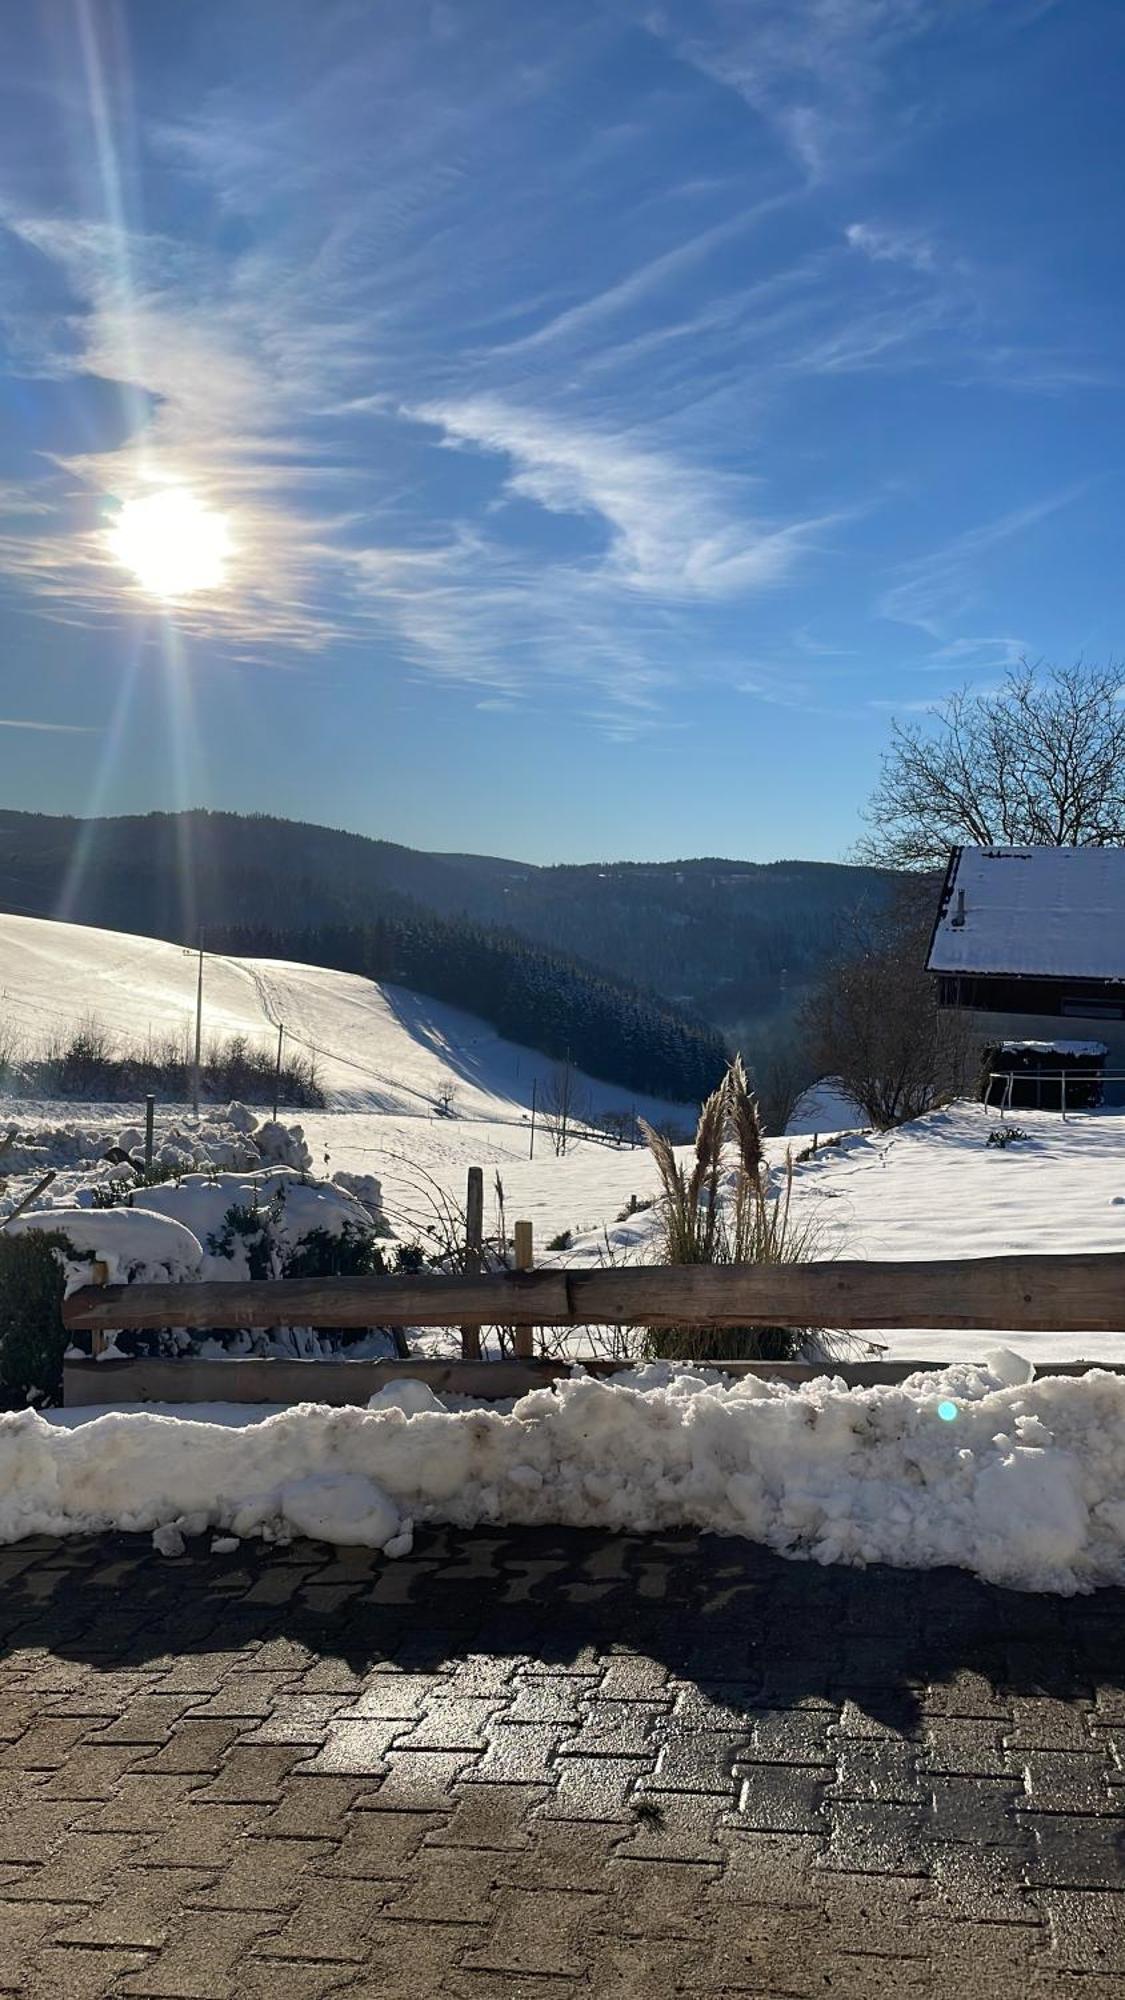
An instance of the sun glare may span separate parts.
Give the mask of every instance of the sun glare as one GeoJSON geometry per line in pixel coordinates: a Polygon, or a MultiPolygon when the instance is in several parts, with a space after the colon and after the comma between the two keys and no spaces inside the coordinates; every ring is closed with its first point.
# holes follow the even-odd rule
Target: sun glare
{"type": "Polygon", "coordinates": [[[217,588],[224,583],[230,541],[226,517],[205,507],[189,489],[169,486],[123,503],[106,538],[111,554],[133,574],[143,591],[163,599],[172,599],[195,592],[217,588]]]}

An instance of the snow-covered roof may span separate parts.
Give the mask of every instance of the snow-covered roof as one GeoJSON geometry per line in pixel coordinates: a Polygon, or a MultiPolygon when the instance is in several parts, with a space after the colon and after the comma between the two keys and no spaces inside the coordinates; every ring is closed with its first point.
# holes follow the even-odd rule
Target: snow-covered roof
{"type": "Polygon", "coordinates": [[[1017,975],[1084,980],[1125,981],[1125,848],[963,847],[954,851],[931,946],[929,968],[935,971],[1017,975]]]}

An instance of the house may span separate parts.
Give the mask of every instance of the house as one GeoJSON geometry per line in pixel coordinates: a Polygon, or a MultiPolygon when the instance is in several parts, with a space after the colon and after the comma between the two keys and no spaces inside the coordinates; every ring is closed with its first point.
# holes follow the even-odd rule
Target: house
{"type": "Polygon", "coordinates": [[[937,976],[940,1005],[967,1012],[978,1047],[1000,1050],[1005,1043],[1025,1044],[1017,1067],[1025,1074],[1036,1066],[1045,1072],[1075,1063],[1088,1070],[1091,1056],[1104,1054],[1107,1101],[1125,1102],[1125,1081],[1112,1082],[1114,1071],[1125,1077],[1125,847],[964,847],[952,850],[931,938],[928,967],[937,976]]]}

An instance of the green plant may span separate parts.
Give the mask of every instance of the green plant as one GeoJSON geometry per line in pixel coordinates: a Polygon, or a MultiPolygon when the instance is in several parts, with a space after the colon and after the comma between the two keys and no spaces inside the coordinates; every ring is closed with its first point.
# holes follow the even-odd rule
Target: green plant
{"type": "Polygon", "coordinates": [[[1006,1150],[1011,1144],[1027,1141],[1030,1136],[1024,1129],[1017,1126],[1005,1125],[990,1130],[986,1143],[988,1147],[1006,1150]]]}
{"type": "Polygon", "coordinates": [[[286,1278],[311,1278],[386,1274],[385,1262],[371,1231],[346,1219],[339,1234],[335,1234],[320,1226],[305,1232],[298,1245],[285,1256],[282,1263],[282,1276],[286,1278]]]}
{"type": "Polygon", "coordinates": [[[267,1204],[252,1207],[234,1202],[226,1211],[220,1229],[208,1235],[205,1248],[211,1255],[233,1258],[236,1243],[241,1243],[246,1258],[250,1280],[259,1281],[270,1277],[276,1241],[275,1226],[282,1212],[284,1197],[280,1190],[267,1204]]]}
{"type": "Polygon", "coordinates": [[[568,1227],[547,1242],[546,1249],[553,1251],[565,1251],[571,1248],[573,1240],[573,1233],[568,1227]]]}
{"type": "MultiPolygon", "coordinates": [[[[670,1264],[783,1264],[803,1261],[814,1253],[817,1232],[812,1222],[795,1219],[792,1208],[793,1164],[789,1155],[780,1179],[771,1175],[764,1154],[758,1107],[740,1058],[734,1057],[721,1084],[701,1108],[691,1163],[682,1167],[665,1135],[643,1126],[662,1183],[659,1201],[662,1260],[670,1264]]],[[[804,1328],[678,1326],[646,1329],[643,1349],[651,1359],[785,1359],[801,1351],[804,1328]]]]}
{"type": "Polygon", "coordinates": [[[61,1393],[62,1360],[67,1338],[60,1316],[66,1281],[61,1259],[75,1254],[66,1236],[59,1231],[37,1230],[11,1236],[0,1230],[0,1395],[9,1408],[24,1404],[35,1391],[35,1401],[55,1402],[61,1393]]]}

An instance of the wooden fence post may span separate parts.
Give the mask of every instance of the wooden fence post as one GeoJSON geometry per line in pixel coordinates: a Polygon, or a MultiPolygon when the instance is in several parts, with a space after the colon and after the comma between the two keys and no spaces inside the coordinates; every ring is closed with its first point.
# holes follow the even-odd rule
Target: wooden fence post
{"type": "MultiPolygon", "coordinates": [[[[467,1170],[465,1276],[476,1277],[481,1273],[483,1234],[483,1169],[475,1167],[467,1170]]],[[[479,1324],[468,1323],[461,1326],[462,1354],[463,1359],[479,1359],[481,1355],[479,1324]]]]}
{"type": "MultiPolygon", "coordinates": [[[[531,1220],[519,1220],[514,1223],[514,1240],[515,1268],[519,1271],[530,1271],[534,1268],[533,1227],[531,1220]]],[[[532,1359],[534,1354],[534,1329],[530,1326],[517,1325],[515,1332],[515,1351],[517,1359],[526,1360],[532,1359]]]]}
{"type": "MultiPolygon", "coordinates": [[[[93,1261],[91,1269],[91,1282],[94,1286],[103,1287],[108,1284],[109,1270],[107,1261],[98,1259],[93,1261]]],[[[104,1331],[95,1330],[91,1331],[91,1356],[96,1360],[105,1348],[107,1337],[104,1331]]]]}
{"type": "Polygon", "coordinates": [[[145,1106],[145,1129],[144,1152],[146,1175],[152,1172],[154,1157],[154,1129],[155,1095],[146,1095],[145,1106]]]}

